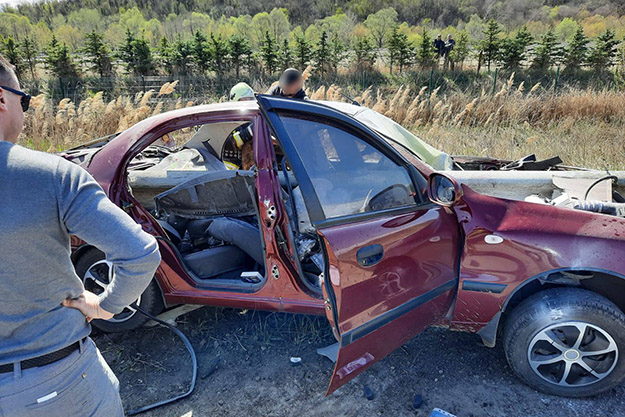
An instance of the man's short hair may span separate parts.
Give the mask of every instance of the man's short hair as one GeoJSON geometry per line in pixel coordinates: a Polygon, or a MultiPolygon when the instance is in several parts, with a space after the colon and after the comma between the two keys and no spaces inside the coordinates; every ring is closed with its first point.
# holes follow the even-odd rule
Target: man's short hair
{"type": "Polygon", "coordinates": [[[16,75],[15,74],[15,67],[10,63],[0,54],[0,85],[10,86],[14,84],[16,75]]]}

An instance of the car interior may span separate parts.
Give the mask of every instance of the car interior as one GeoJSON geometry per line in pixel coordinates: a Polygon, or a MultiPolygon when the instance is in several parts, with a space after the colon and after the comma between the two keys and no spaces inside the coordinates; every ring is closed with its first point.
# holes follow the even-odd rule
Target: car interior
{"type": "MultiPolygon", "coordinates": [[[[245,156],[242,152],[243,145],[252,139],[250,123],[243,121],[211,123],[170,132],[149,145],[127,165],[127,185],[134,198],[148,210],[166,232],[168,241],[177,254],[191,276],[201,287],[253,292],[261,289],[267,279],[264,244],[259,222],[254,166],[242,169],[245,156]]],[[[280,150],[276,144],[278,162],[277,172],[289,220],[289,236],[297,248],[302,286],[316,297],[321,295],[321,279],[324,263],[321,247],[314,229],[311,224],[296,180],[280,150]]]]}

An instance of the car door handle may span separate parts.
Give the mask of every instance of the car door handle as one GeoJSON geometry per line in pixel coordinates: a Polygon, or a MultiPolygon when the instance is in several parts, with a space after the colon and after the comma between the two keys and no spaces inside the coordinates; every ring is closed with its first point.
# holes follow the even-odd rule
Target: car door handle
{"type": "Polygon", "coordinates": [[[382,260],[383,256],[383,249],[382,245],[378,244],[368,246],[364,247],[358,250],[356,256],[358,262],[360,266],[366,267],[374,265],[378,263],[382,260]]]}

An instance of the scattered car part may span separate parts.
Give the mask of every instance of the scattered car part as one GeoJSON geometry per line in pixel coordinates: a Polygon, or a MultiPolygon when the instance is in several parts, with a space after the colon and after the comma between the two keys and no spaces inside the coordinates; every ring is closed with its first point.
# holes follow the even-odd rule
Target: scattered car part
{"type": "Polygon", "coordinates": [[[322,356],[324,356],[331,360],[332,362],[336,362],[336,361],[338,354],[339,348],[339,344],[338,342],[328,346],[320,348],[317,349],[317,353],[322,356]]]}
{"type": "Polygon", "coordinates": [[[456,417],[456,416],[448,412],[438,408],[434,408],[430,414],[429,417],[456,417]]]}
{"type": "Polygon", "coordinates": [[[207,367],[208,368],[206,372],[201,376],[201,379],[205,379],[212,375],[219,367],[219,366],[221,359],[219,356],[211,360],[211,361],[207,367]]]}
{"type": "Polygon", "coordinates": [[[596,185],[603,181],[608,180],[612,180],[614,185],[618,184],[619,179],[617,176],[613,175],[607,175],[596,180],[589,186],[584,195],[584,200],[587,200],[589,194],[596,185]]]}

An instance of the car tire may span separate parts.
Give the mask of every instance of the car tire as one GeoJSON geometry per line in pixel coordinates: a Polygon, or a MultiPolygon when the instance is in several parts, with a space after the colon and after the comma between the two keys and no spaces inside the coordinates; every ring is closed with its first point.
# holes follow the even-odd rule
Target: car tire
{"type": "Polygon", "coordinates": [[[506,322],[503,338],[503,346],[508,363],[516,374],[531,387],[548,394],[570,397],[593,396],[609,390],[622,383],[625,378],[625,314],[613,303],[603,296],[583,289],[559,287],[542,291],[529,297],[513,309],[506,322]]]}
{"type": "MultiPolygon", "coordinates": [[[[104,253],[94,248],[84,253],[75,264],[75,271],[83,283],[86,289],[98,294],[103,291],[103,287],[95,283],[95,277],[102,282],[107,283],[110,264],[106,262],[104,253]]],[[[109,320],[93,320],[91,323],[94,327],[105,332],[122,332],[136,329],[146,323],[151,319],[129,307],[109,320]]],[[[163,310],[164,306],[160,289],[154,278],[138,299],[138,306],[143,310],[153,315],[157,315],[163,310]]]]}

